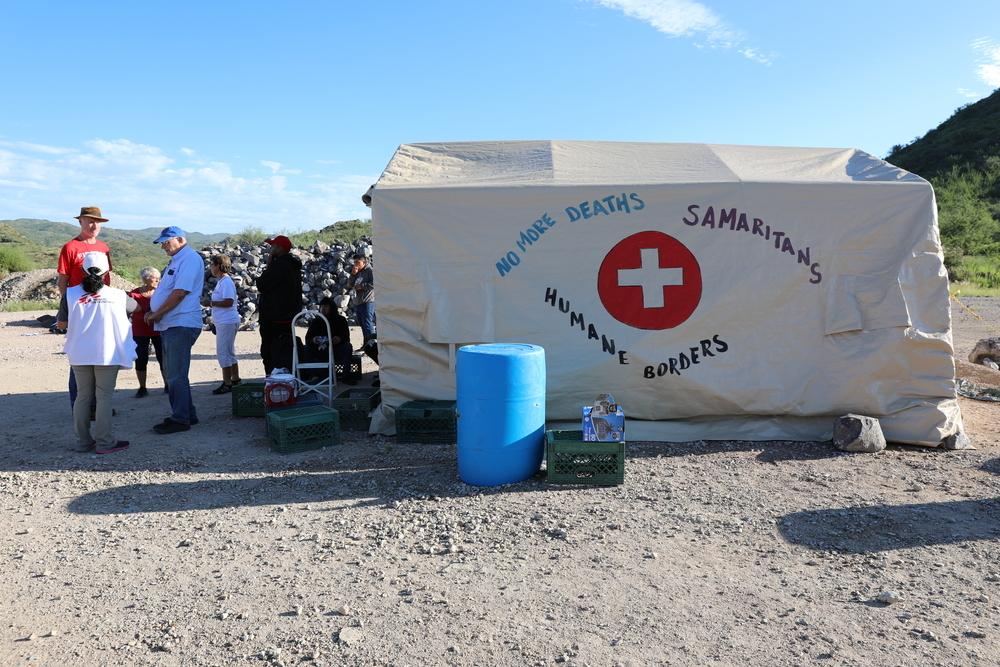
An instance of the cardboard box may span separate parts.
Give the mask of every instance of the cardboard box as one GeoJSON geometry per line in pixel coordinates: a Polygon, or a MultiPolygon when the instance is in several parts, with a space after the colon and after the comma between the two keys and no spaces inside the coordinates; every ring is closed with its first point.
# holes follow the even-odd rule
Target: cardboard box
{"type": "Polygon", "coordinates": [[[625,420],[623,411],[610,394],[602,394],[597,397],[593,406],[583,406],[582,411],[582,424],[583,440],[587,442],[625,442],[625,420]]]}

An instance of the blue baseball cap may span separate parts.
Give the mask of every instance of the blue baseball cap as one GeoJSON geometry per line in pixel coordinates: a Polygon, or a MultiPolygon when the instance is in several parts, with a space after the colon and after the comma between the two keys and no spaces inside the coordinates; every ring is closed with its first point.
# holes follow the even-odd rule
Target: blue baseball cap
{"type": "Polygon", "coordinates": [[[156,244],[160,244],[169,239],[179,237],[186,237],[186,233],[180,228],[176,226],[170,226],[165,228],[161,231],[159,237],[152,243],[156,244]]]}

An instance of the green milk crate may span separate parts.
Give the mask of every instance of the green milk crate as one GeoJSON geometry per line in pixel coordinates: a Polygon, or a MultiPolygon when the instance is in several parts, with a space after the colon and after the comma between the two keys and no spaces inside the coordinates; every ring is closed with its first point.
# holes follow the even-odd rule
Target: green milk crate
{"type": "Polygon", "coordinates": [[[319,405],[271,411],[267,415],[266,420],[269,435],[272,441],[272,450],[281,453],[293,453],[317,449],[340,444],[340,433],[339,416],[336,410],[319,405]]]}
{"type": "Polygon", "coordinates": [[[233,416],[240,417],[263,417],[265,413],[265,383],[261,381],[244,381],[232,388],[231,395],[233,416]]]}
{"type": "Polygon", "coordinates": [[[603,486],[621,485],[624,480],[625,442],[583,442],[583,430],[548,430],[546,434],[546,448],[547,482],[553,484],[569,484],[603,486]]]}
{"type": "Polygon", "coordinates": [[[350,363],[346,365],[337,363],[335,365],[335,373],[338,380],[350,382],[350,381],[359,382],[363,376],[362,367],[362,359],[361,355],[356,354],[352,356],[350,363]]]}
{"type": "Polygon", "coordinates": [[[439,400],[415,400],[403,404],[397,408],[395,413],[397,440],[401,442],[410,442],[436,444],[448,444],[455,443],[457,438],[455,401],[439,400]]]}
{"type": "Polygon", "coordinates": [[[331,407],[337,410],[340,418],[340,425],[342,430],[368,430],[370,422],[369,414],[381,401],[380,389],[371,387],[360,387],[358,388],[350,388],[339,393],[331,402],[331,407]]]}

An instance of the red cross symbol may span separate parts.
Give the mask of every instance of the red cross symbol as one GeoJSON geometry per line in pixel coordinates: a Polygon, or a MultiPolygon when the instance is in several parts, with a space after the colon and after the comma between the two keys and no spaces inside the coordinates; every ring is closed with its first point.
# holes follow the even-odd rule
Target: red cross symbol
{"type": "Polygon", "coordinates": [[[603,260],[598,275],[598,293],[603,306],[616,320],[635,328],[653,330],[673,328],[687,320],[697,307],[702,293],[702,281],[699,263],[689,249],[675,238],[658,231],[645,231],[627,237],[614,246],[603,260]]]}

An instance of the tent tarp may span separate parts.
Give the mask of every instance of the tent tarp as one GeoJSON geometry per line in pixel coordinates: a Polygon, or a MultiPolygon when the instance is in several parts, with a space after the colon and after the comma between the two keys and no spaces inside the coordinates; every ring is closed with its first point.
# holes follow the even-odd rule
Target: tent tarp
{"type": "Polygon", "coordinates": [[[524,342],[544,346],[547,360],[547,417],[554,421],[575,421],[597,392],[612,392],[626,410],[631,439],[826,439],[835,417],[850,411],[879,417],[888,440],[933,446],[962,428],[955,390],[947,278],[940,246],[933,189],[926,181],[857,150],[696,145],[541,141],[404,145],[399,148],[374,189],[373,204],[382,405],[373,418],[374,432],[392,433],[394,409],[409,399],[455,397],[454,350],[465,343],[524,342]]]}

